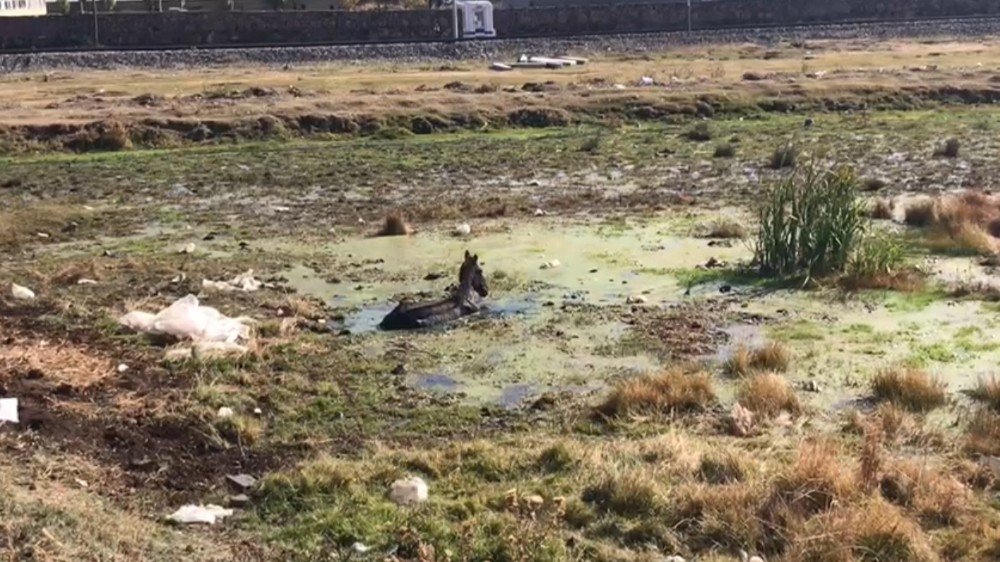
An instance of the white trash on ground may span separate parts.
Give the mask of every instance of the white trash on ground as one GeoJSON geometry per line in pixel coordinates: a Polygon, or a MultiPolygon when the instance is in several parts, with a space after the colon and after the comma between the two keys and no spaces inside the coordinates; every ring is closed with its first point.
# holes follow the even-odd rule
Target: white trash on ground
{"type": "Polygon", "coordinates": [[[463,223],[456,226],[454,232],[456,236],[467,236],[471,234],[471,226],[467,223],[463,223]]]}
{"type": "Polygon", "coordinates": [[[11,283],[11,294],[15,299],[26,300],[32,300],[36,298],[36,296],[34,292],[26,287],[19,285],[15,283],[11,283]]]}
{"type": "Polygon", "coordinates": [[[221,292],[237,291],[250,292],[254,292],[267,285],[254,277],[253,270],[249,270],[246,272],[238,275],[228,281],[216,281],[205,279],[202,283],[202,290],[210,292],[214,291],[221,292]]]}
{"type": "MultiPolygon", "coordinates": [[[[119,324],[143,333],[170,335],[182,340],[190,340],[198,344],[204,344],[195,354],[199,351],[207,354],[226,355],[247,351],[242,346],[234,347],[232,345],[214,346],[207,345],[208,342],[231,344],[251,339],[250,327],[255,321],[249,317],[229,318],[214,308],[200,305],[198,298],[193,295],[187,295],[154,315],[147,312],[133,311],[119,318],[119,324]]],[[[171,357],[180,358],[181,353],[171,350],[171,357]]]]}
{"type": "Polygon", "coordinates": [[[558,259],[553,259],[542,264],[540,269],[552,269],[560,267],[562,265],[558,259]]]}
{"type": "Polygon", "coordinates": [[[217,418],[224,419],[232,417],[235,413],[233,409],[229,407],[223,406],[218,409],[217,414],[217,418]]]}
{"type": "Polygon", "coordinates": [[[0,422],[6,422],[17,423],[19,422],[18,411],[18,398],[0,398],[0,422]]]}
{"type": "Polygon", "coordinates": [[[412,478],[401,479],[396,481],[392,484],[389,496],[391,501],[399,505],[404,505],[416,503],[421,503],[427,501],[429,494],[428,486],[424,480],[418,477],[410,477],[412,478]]]}
{"type": "Polygon", "coordinates": [[[233,514],[233,509],[226,509],[214,504],[202,505],[196,505],[190,504],[181,507],[175,512],[167,517],[167,519],[181,524],[204,523],[211,525],[233,514]]]}
{"type": "Polygon", "coordinates": [[[356,542],[352,544],[352,549],[357,553],[362,554],[367,553],[370,549],[370,547],[360,542],[356,542]]]}

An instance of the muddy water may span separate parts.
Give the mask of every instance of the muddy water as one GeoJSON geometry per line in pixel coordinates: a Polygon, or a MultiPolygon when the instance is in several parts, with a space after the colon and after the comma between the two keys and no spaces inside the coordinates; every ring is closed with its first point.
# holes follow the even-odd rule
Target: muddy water
{"type": "Polygon", "coordinates": [[[708,240],[679,234],[683,226],[676,219],[623,224],[538,222],[510,228],[494,224],[484,233],[463,238],[444,233],[388,238],[355,238],[327,248],[336,261],[372,263],[378,271],[377,280],[360,283],[334,283],[303,265],[282,273],[293,288],[348,310],[344,324],[361,344],[376,352],[402,339],[419,349],[416,353],[437,357],[431,368],[408,375],[409,384],[428,391],[462,395],[472,400],[490,402],[512,407],[528,403],[539,394],[551,390],[585,393],[601,389],[611,377],[657,370],[657,360],[642,353],[622,356],[602,353],[600,349],[612,346],[626,333],[627,326],[594,313],[592,308],[624,304],[629,297],[643,296],[651,307],[688,298],[676,272],[690,270],[710,260],[732,261],[749,257],[749,250],[741,242],[729,247],[708,246],[708,240]],[[457,267],[465,250],[478,254],[492,289],[481,315],[447,328],[396,334],[377,333],[377,324],[394,305],[395,294],[422,292],[439,296],[455,279],[457,267]],[[590,312],[573,313],[560,310],[565,303],[578,306],[591,305],[590,312]]]}

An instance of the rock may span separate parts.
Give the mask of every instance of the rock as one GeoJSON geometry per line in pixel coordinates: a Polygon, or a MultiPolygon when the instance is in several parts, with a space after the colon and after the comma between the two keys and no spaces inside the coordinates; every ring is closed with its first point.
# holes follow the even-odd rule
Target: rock
{"type": "Polygon", "coordinates": [[[218,419],[224,419],[232,417],[235,413],[233,409],[229,407],[224,406],[219,408],[216,414],[218,419]]]}
{"type": "Polygon", "coordinates": [[[239,490],[243,491],[251,489],[257,482],[256,478],[247,474],[239,474],[235,475],[227,475],[226,478],[229,483],[239,490]]]}
{"type": "Polygon", "coordinates": [[[471,234],[471,226],[467,223],[463,223],[456,226],[453,233],[457,236],[467,236],[471,234]]]}
{"type": "Polygon", "coordinates": [[[34,292],[26,287],[19,285],[15,283],[11,283],[11,294],[13,298],[21,300],[33,300],[37,297],[34,292]]]}
{"type": "Polygon", "coordinates": [[[646,296],[640,295],[631,295],[627,297],[626,302],[628,304],[645,304],[648,300],[646,296]]]}
{"type": "Polygon", "coordinates": [[[560,267],[562,265],[558,259],[553,259],[542,264],[540,268],[543,269],[552,269],[560,267]]]}
{"type": "Polygon", "coordinates": [[[122,363],[117,366],[117,372],[120,373],[124,373],[128,371],[130,367],[126,364],[122,363]]]}
{"type": "Polygon", "coordinates": [[[822,392],[822,387],[817,381],[813,380],[808,380],[810,381],[805,381],[802,385],[802,390],[809,392],[822,392]]]}
{"type": "Polygon", "coordinates": [[[422,478],[416,477],[412,477],[395,481],[391,486],[389,499],[398,505],[407,505],[426,502],[429,496],[428,486],[422,478]]]}
{"type": "Polygon", "coordinates": [[[250,498],[245,494],[239,494],[237,495],[233,495],[228,498],[228,502],[229,506],[236,508],[242,508],[248,506],[250,502],[250,498]]]}
{"type": "Polygon", "coordinates": [[[406,374],[407,370],[407,369],[405,365],[406,364],[400,363],[392,370],[392,374],[395,375],[402,375],[406,374]]]}

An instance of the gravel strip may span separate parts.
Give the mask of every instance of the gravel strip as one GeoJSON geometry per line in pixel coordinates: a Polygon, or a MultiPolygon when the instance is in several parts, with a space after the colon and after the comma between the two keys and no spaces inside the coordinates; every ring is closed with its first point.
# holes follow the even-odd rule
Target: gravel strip
{"type": "Polygon", "coordinates": [[[0,72],[41,71],[57,69],[182,68],[255,64],[273,66],[334,62],[352,64],[366,64],[382,61],[409,63],[467,60],[508,60],[522,53],[556,54],[571,53],[580,56],[600,54],[656,52],[671,46],[704,43],[771,43],[811,39],[881,39],[915,37],[959,37],[963,39],[1000,35],[1000,17],[937,19],[936,20],[737,29],[705,31],[583,36],[554,38],[476,40],[455,43],[446,42],[289,47],[90,51],[20,54],[0,54],[0,72]]]}

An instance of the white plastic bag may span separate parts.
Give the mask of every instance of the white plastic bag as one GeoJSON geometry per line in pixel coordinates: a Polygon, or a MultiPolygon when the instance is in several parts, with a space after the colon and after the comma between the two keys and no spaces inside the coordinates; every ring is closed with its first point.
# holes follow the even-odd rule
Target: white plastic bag
{"type": "Polygon", "coordinates": [[[11,294],[14,298],[22,300],[32,300],[36,298],[36,296],[34,292],[26,287],[19,285],[15,283],[11,283],[11,294]]]}
{"type": "Polygon", "coordinates": [[[152,326],[152,332],[171,335],[181,339],[189,339],[195,341],[206,341],[234,343],[241,339],[249,339],[249,327],[245,324],[248,320],[243,318],[235,319],[227,317],[214,308],[201,306],[195,295],[186,295],[157,314],[152,326]]]}
{"type": "Polygon", "coordinates": [[[0,423],[4,422],[19,423],[18,410],[18,398],[0,398],[0,423]]]}
{"type": "Polygon", "coordinates": [[[175,512],[166,518],[170,520],[182,524],[199,523],[214,524],[216,521],[232,515],[233,509],[226,509],[214,504],[204,505],[194,505],[190,504],[181,507],[175,512]]]}
{"type": "Polygon", "coordinates": [[[118,319],[119,324],[135,331],[140,332],[147,332],[151,330],[156,315],[152,313],[141,311],[133,311],[124,315],[118,319]]]}

